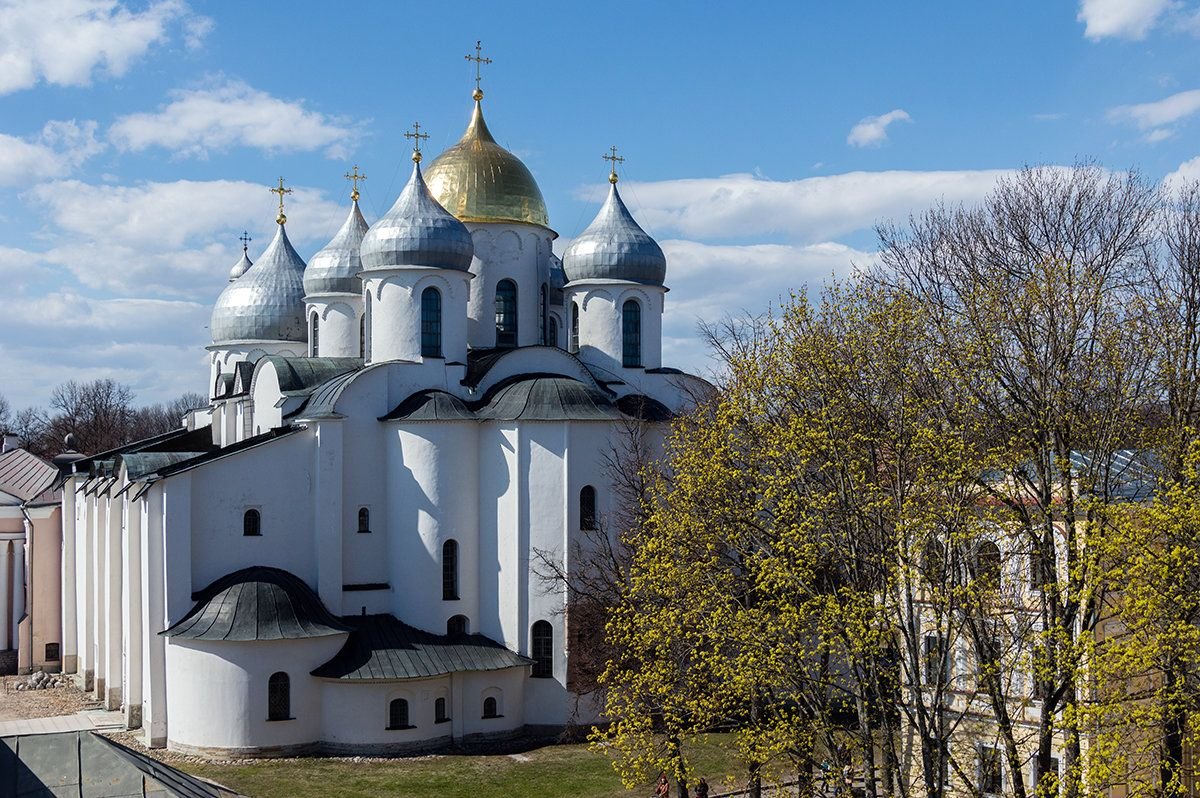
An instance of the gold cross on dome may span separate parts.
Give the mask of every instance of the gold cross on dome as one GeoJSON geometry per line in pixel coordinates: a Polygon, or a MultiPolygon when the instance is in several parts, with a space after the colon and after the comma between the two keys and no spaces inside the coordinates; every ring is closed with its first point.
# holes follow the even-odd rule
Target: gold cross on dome
{"type": "Polygon", "coordinates": [[[244,230],[242,235],[237,239],[243,243],[243,250],[245,254],[248,249],[248,245],[253,239],[248,235],[248,231],[244,230]]]}
{"type": "Polygon", "coordinates": [[[284,195],[294,193],[292,189],[284,187],[284,177],[279,177],[278,187],[272,187],[267,190],[278,195],[279,199],[279,206],[278,215],[276,220],[278,224],[282,225],[286,223],[287,218],[284,212],[284,195]]]}
{"type": "Polygon", "coordinates": [[[421,127],[419,122],[414,122],[412,131],[403,133],[405,138],[413,139],[414,145],[412,160],[417,163],[421,162],[422,157],[420,149],[422,140],[430,138],[428,133],[421,133],[421,127]]]}
{"type": "Polygon", "coordinates": [[[616,163],[624,163],[624,157],[617,155],[617,147],[614,145],[610,147],[611,154],[602,155],[603,159],[611,162],[611,172],[609,178],[610,183],[614,184],[618,182],[618,176],[616,170],[616,163]]]}
{"type": "Polygon", "coordinates": [[[359,197],[358,182],[367,179],[366,174],[360,174],[358,165],[355,164],[352,171],[344,174],[345,179],[352,181],[353,185],[351,196],[352,201],[358,201],[359,197]]]}
{"type": "Polygon", "coordinates": [[[481,66],[484,64],[491,64],[493,59],[482,57],[481,52],[481,40],[477,40],[475,48],[476,52],[474,56],[467,54],[465,57],[466,60],[475,62],[476,68],[476,88],[473,95],[476,100],[482,99],[483,95],[480,85],[481,79],[481,66]]]}

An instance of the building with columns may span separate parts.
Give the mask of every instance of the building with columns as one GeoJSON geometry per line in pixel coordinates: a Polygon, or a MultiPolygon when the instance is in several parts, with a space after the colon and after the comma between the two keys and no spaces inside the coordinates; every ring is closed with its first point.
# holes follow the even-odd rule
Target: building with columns
{"type": "Polygon", "coordinates": [[[58,671],[61,666],[61,593],[60,570],[62,535],[61,493],[56,489],[58,468],[24,449],[11,446],[14,440],[5,435],[3,450],[0,454],[0,674],[29,673],[34,670],[58,671]]]}
{"type": "Polygon", "coordinates": [[[274,755],[306,750],[385,752],[419,749],[594,721],[595,697],[577,694],[568,678],[573,633],[564,587],[536,576],[535,559],[546,556],[570,574],[578,548],[615,508],[606,459],[634,423],[656,436],[706,383],[662,364],[661,330],[667,262],[659,245],[637,225],[618,193],[615,151],[609,193],[595,220],[557,257],[547,209],[531,171],[489,133],[479,88],[464,137],[423,168],[418,127],[411,177],[386,215],[369,225],[357,206],[357,180],[344,226],[307,263],[289,242],[282,180],[275,238],[251,264],[246,251],[212,310],[209,403],[173,432],[80,460],[69,467],[64,488],[63,662],[110,709],[121,708],[149,745],[202,754],[274,755]]]}

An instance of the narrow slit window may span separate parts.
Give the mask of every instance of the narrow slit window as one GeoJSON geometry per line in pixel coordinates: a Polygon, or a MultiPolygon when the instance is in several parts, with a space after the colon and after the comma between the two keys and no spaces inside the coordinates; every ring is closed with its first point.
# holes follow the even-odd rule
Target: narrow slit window
{"type": "Polygon", "coordinates": [[[445,697],[440,697],[435,700],[435,723],[442,723],[446,722],[450,719],[447,713],[447,706],[445,697]]]}
{"type": "Polygon", "coordinates": [[[535,662],[532,667],[532,678],[553,678],[553,630],[551,624],[544,620],[539,620],[532,625],[531,632],[531,655],[535,662]]]}
{"type": "Polygon", "coordinates": [[[495,301],[496,347],[511,348],[518,346],[518,314],[517,285],[511,280],[505,279],[497,283],[495,301]]]}
{"type": "Polygon", "coordinates": [[[358,528],[357,529],[358,533],[370,533],[370,512],[368,508],[363,507],[358,510],[357,519],[358,528]]]}
{"type": "Polygon", "coordinates": [[[261,536],[261,517],[260,512],[256,509],[250,509],[245,511],[243,518],[243,536],[261,536]]]}
{"type": "Polygon", "coordinates": [[[442,546],[442,564],[443,600],[455,600],[459,599],[458,578],[458,543],[454,540],[447,540],[442,546]]]}
{"type": "Polygon", "coordinates": [[[495,697],[488,696],[484,699],[483,706],[483,718],[487,719],[499,717],[498,710],[498,703],[495,697]]]}
{"type": "Polygon", "coordinates": [[[633,299],[625,301],[622,310],[623,367],[642,367],[641,320],[641,306],[633,299]]]}
{"type": "Polygon", "coordinates": [[[310,331],[311,357],[319,357],[319,320],[317,312],[311,315],[310,331]]]}
{"type": "Polygon", "coordinates": [[[269,677],[268,688],[268,720],[272,721],[287,720],[291,719],[290,710],[290,678],[286,672],[276,672],[269,677]]]}
{"type": "Polygon", "coordinates": [[[589,485],[582,488],[580,492],[579,503],[579,522],[581,530],[596,530],[598,526],[596,494],[595,488],[589,485]]]}
{"type": "Polygon", "coordinates": [[[579,307],[577,303],[573,302],[571,306],[571,310],[569,340],[568,348],[571,353],[576,353],[579,351],[580,331],[579,307]]]}
{"type": "Polygon", "coordinates": [[[442,300],[440,292],[436,288],[428,287],[422,292],[421,309],[422,357],[439,358],[443,356],[442,343],[442,300]]]}

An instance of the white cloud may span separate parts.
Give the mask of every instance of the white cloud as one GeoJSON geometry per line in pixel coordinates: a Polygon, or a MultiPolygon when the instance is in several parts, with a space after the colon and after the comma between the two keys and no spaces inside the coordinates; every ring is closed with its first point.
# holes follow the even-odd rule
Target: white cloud
{"type": "Polygon", "coordinates": [[[1146,131],[1145,140],[1151,143],[1161,141],[1174,135],[1176,130],[1170,126],[1182,121],[1200,111],[1200,88],[1176,93],[1160,100],[1146,103],[1118,106],[1109,110],[1107,116],[1110,121],[1131,123],[1141,130],[1146,131]]]}
{"type": "Polygon", "coordinates": [[[282,100],[239,81],[232,80],[211,88],[175,91],[171,102],[152,113],[136,113],[119,118],[109,131],[110,140],[120,149],[138,151],[153,147],[162,147],[183,156],[205,158],[210,151],[223,151],[235,146],[254,147],[268,152],[324,150],[330,158],[346,158],[360,131],[345,119],[306,109],[302,102],[282,100]]]}
{"type": "Polygon", "coordinates": [[[0,95],[30,88],[43,81],[54,85],[73,86],[89,85],[97,73],[113,76],[124,75],[133,63],[155,45],[167,41],[177,23],[183,23],[187,40],[196,43],[211,26],[211,22],[194,14],[183,0],[153,0],[138,11],[117,0],[0,0],[0,95]]]}
{"type": "Polygon", "coordinates": [[[1077,20],[1085,24],[1085,37],[1096,40],[1110,37],[1141,40],[1158,21],[1162,15],[1173,7],[1171,0],[1081,0],[1077,20]]]}
{"type": "MultiPolygon", "coordinates": [[[[274,233],[274,199],[263,185],[240,181],[177,181],[169,183],[146,183],[135,186],[94,185],[72,179],[35,186],[27,196],[45,212],[55,233],[49,247],[36,255],[41,261],[68,269],[82,285],[97,289],[190,298],[213,301],[227,278],[227,272],[239,256],[236,237],[245,228],[256,238],[250,255],[263,250],[274,233]]],[[[328,200],[318,190],[298,186],[288,198],[288,235],[304,256],[325,244],[345,219],[348,208],[328,200]]]]}
{"type": "MultiPolygon", "coordinates": [[[[856,172],[779,182],[747,174],[736,174],[719,177],[624,184],[623,195],[639,221],[656,236],[671,231],[692,240],[781,234],[807,242],[824,241],[873,226],[879,220],[901,218],[941,200],[952,203],[979,201],[1008,170],[977,170],[973,171],[900,171],[856,172]]],[[[579,196],[598,201],[604,190],[589,186],[579,196]]]]}
{"type": "Polygon", "coordinates": [[[1191,182],[1200,180],[1200,155],[1184,162],[1175,170],[1166,176],[1162,181],[1164,185],[1169,188],[1174,188],[1185,182],[1191,182]]]}
{"type": "Polygon", "coordinates": [[[912,122],[910,115],[902,109],[895,109],[887,113],[877,116],[869,116],[859,121],[851,130],[847,137],[847,145],[858,147],[878,147],[887,141],[887,127],[893,123],[901,121],[912,122]]]}
{"type": "Polygon", "coordinates": [[[40,134],[33,138],[20,138],[0,133],[0,186],[18,185],[33,181],[65,176],[85,160],[103,149],[103,145],[95,140],[96,123],[89,121],[81,123],[72,120],[47,122],[40,134]]]}

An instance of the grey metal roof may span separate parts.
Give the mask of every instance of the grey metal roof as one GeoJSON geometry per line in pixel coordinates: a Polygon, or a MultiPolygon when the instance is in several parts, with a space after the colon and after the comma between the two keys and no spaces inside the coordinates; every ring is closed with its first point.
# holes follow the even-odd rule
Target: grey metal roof
{"type": "Polygon", "coordinates": [[[349,631],[349,627],[330,614],[314,591],[302,580],[287,571],[275,568],[256,566],[237,571],[217,580],[196,595],[197,604],[184,618],[160,634],[181,639],[237,641],[299,639],[328,636],[349,631]]]}
{"type": "Polygon", "coordinates": [[[664,284],[666,269],[666,258],[660,246],[637,223],[627,209],[613,182],[608,196],[598,215],[585,231],[574,239],[563,255],[563,268],[568,281],[591,279],[610,279],[657,285],[664,284]]]}
{"type": "Polygon", "coordinates": [[[13,449],[0,455],[0,490],[25,502],[37,498],[52,486],[58,475],[58,470],[54,465],[23,449],[13,449]]]}
{"type": "Polygon", "coordinates": [[[380,419],[384,421],[398,420],[411,421],[476,421],[476,416],[461,399],[441,390],[430,389],[420,391],[408,397],[389,413],[380,419]]]}
{"type": "Polygon", "coordinates": [[[255,266],[239,278],[228,284],[217,299],[211,318],[210,329],[214,343],[254,340],[307,342],[303,278],[305,264],[288,240],[284,224],[279,224],[276,235],[255,266]]]}
{"type": "Polygon", "coordinates": [[[206,451],[176,451],[172,452],[153,452],[131,453],[122,456],[130,480],[137,480],[154,473],[168,466],[206,455],[206,451]]]}
{"type": "Polygon", "coordinates": [[[357,370],[363,366],[362,358],[320,358],[277,356],[268,356],[261,359],[260,363],[271,362],[275,367],[280,383],[280,390],[284,392],[305,391],[316,387],[339,375],[357,370]]]}
{"type": "Polygon", "coordinates": [[[241,258],[230,270],[229,277],[230,282],[238,279],[244,275],[254,263],[248,258],[248,254],[244,246],[241,258]]]}
{"type": "Polygon", "coordinates": [[[364,237],[360,252],[364,271],[397,267],[428,267],[468,271],[474,252],[472,236],[466,227],[436,201],[423,180],[419,163],[415,163],[411,178],[390,210],[370,228],[364,237]]]}
{"type": "Polygon", "coordinates": [[[335,405],[345,388],[359,371],[351,371],[331,378],[312,391],[305,403],[293,416],[305,419],[332,418],[340,416],[335,411],[335,405]]]}
{"type": "Polygon", "coordinates": [[[304,273],[304,287],[307,294],[330,293],[362,294],[362,283],[358,275],[362,268],[360,247],[368,226],[355,199],[346,221],[328,244],[310,258],[304,273]]]}
{"type": "Polygon", "coordinates": [[[595,388],[573,379],[557,375],[525,375],[501,384],[492,390],[475,410],[476,416],[484,421],[558,421],[562,420],[605,421],[620,419],[622,415],[610,398],[595,388]]]}
{"type": "Polygon", "coordinates": [[[341,620],[355,628],[344,646],[331,660],[312,671],[313,676],[351,680],[381,680],[426,678],[455,672],[496,670],[531,665],[533,660],[512,651],[483,635],[477,634],[454,636],[438,635],[420,630],[403,623],[390,614],[347,616],[341,620]]]}
{"type": "Polygon", "coordinates": [[[630,394],[618,398],[615,403],[619,411],[626,416],[648,422],[666,422],[674,418],[674,414],[662,403],[650,397],[640,394],[630,394]]]}

